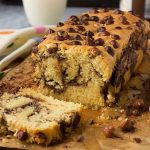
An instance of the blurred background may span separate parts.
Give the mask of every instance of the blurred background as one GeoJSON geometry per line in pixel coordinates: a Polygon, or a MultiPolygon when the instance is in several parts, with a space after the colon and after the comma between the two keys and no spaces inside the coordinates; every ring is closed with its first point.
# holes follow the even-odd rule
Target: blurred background
{"type": "MultiPolygon", "coordinates": [[[[73,14],[79,14],[82,12],[87,11],[92,8],[94,7],[107,8],[105,7],[114,8],[118,8],[120,7],[121,9],[128,10],[132,9],[139,15],[148,19],[150,19],[150,0],[68,0],[67,3],[67,7],[64,12],[60,18],[61,21],[63,21],[69,16],[73,14]]],[[[25,12],[23,6],[22,0],[0,0],[0,29],[13,29],[22,28],[30,26],[30,24],[25,14],[25,12]]],[[[34,8],[34,4],[32,2],[32,0],[29,1],[31,2],[30,6],[33,5],[34,8]]],[[[48,13],[51,14],[51,10],[48,10],[48,13]]],[[[44,3],[45,0],[40,0],[44,3]]],[[[40,9],[38,10],[42,12],[42,10],[40,9]]],[[[59,0],[60,2],[64,0],[59,0]]],[[[27,0],[23,0],[25,1],[27,0]]]]}

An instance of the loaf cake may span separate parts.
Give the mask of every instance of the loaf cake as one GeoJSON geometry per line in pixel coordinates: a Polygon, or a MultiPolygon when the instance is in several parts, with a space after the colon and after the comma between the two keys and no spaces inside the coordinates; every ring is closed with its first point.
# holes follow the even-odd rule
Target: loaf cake
{"type": "Polygon", "coordinates": [[[25,89],[15,95],[13,94],[4,93],[1,99],[3,118],[6,122],[7,127],[8,125],[8,130],[13,132],[14,134],[19,140],[28,142],[33,143],[41,144],[45,144],[47,145],[56,143],[62,140],[64,136],[72,130],[76,128],[80,120],[81,110],[82,112],[82,106],[79,104],[75,104],[72,102],[67,102],[58,100],[51,97],[47,97],[30,89],[25,89]]]}
{"type": "Polygon", "coordinates": [[[144,52],[147,47],[147,39],[149,35],[149,24],[147,21],[143,20],[136,16],[131,12],[124,12],[119,10],[99,9],[95,9],[77,16],[71,16],[65,23],[59,22],[56,27],[50,29],[48,35],[45,36],[39,45],[33,48],[32,55],[35,66],[35,76],[40,90],[45,94],[54,96],[56,98],[68,101],[78,102],[90,107],[98,108],[102,106],[115,104],[119,98],[119,93],[142,61],[144,52]]]}

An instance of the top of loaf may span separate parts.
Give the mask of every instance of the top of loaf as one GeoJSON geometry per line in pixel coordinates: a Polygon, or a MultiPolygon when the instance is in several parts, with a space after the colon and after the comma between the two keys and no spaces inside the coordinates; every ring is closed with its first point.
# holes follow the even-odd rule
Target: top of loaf
{"type": "Polygon", "coordinates": [[[136,16],[131,12],[126,12],[118,10],[100,9],[94,9],[90,11],[82,14],[78,16],[73,16],[75,15],[70,16],[67,21],[63,23],[61,22],[58,23],[57,26],[52,29],[50,29],[48,35],[44,36],[44,41],[39,45],[39,49],[43,48],[44,45],[48,48],[50,47],[49,43],[57,43],[64,46],[64,45],[69,47],[74,45],[87,46],[100,46],[104,47],[109,45],[110,46],[114,49],[122,49],[124,46],[124,44],[128,43],[129,38],[131,34],[135,31],[141,32],[139,31],[143,30],[148,33],[149,27],[149,23],[136,16]]]}
{"type": "MultiPolygon", "coordinates": [[[[104,80],[107,81],[111,76],[114,68],[118,59],[120,59],[124,49],[130,44],[131,37],[139,37],[140,34],[144,34],[149,35],[149,23],[135,15],[131,12],[126,12],[118,10],[100,9],[94,9],[90,11],[77,16],[70,16],[67,21],[63,23],[59,22],[56,27],[50,29],[48,34],[44,37],[42,42],[38,46],[38,48],[33,50],[33,58],[41,60],[41,58],[47,58],[52,55],[58,53],[59,57],[63,57],[64,51],[68,50],[68,53],[75,51],[84,52],[90,53],[90,57],[94,57],[99,56],[99,61],[103,60],[107,69],[111,73],[104,74],[104,80]]],[[[135,49],[139,50],[139,44],[135,45],[135,49]]]]}

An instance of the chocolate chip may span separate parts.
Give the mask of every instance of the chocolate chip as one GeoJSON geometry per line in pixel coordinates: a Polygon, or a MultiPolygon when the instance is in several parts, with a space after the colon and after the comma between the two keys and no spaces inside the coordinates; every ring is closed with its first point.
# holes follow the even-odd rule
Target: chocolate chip
{"type": "Polygon", "coordinates": [[[78,22],[79,20],[80,19],[76,16],[72,15],[73,16],[70,16],[69,20],[73,22],[78,22]]]}
{"type": "Polygon", "coordinates": [[[84,21],[80,20],[78,24],[81,25],[88,25],[89,24],[88,21],[84,21]]]}
{"type": "Polygon", "coordinates": [[[59,48],[53,47],[48,49],[47,50],[49,54],[55,53],[58,49],[59,48]]]}
{"type": "Polygon", "coordinates": [[[78,140],[77,138],[77,142],[83,142],[85,138],[83,137],[85,136],[81,136],[78,140]]]}
{"type": "Polygon", "coordinates": [[[112,34],[111,37],[112,39],[116,40],[120,40],[120,36],[116,34],[112,34]]]}
{"type": "Polygon", "coordinates": [[[38,133],[37,132],[35,138],[46,140],[47,138],[45,134],[41,132],[38,133]]]}
{"type": "Polygon", "coordinates": [[[83,44],[79,41],[73,41],[68,44],[72,45],[81,45],[83,44]]]}
{"type": "Polygon", "coordinates": [[[137,137],[133,138],[133,140],[137,143],[141,143],[143,141],[139,138],[135,138],[137,137]]]}
{"type": "Polygon", "coordinates": [[[104,44],[104,40],[101,38],[99,38],[95,40],[95,46],[103,46],[104,44]]]}
{"type": "Polygon", "coordinates": [[[114,11],[114,14],[123,14],[123,11],[117,9],[117,10],[114,11]]]}
{"type": "Polygon", "coordinates": [[[87,36],[91,37],[95,35],[94,34],[92,31],[87,31],[83,34],[86,36],[87,36]]]}
{"type": "Polygon", "coordinates": [[[81,36],[80,35],[76,35],[75,37],[74,35],[74,40],[82,40],[81,36]]]}
{"type": "Polygon", "coordinates": [[[114,23],[114,20],[112,16],[110,14],[109,16],[105,16],[101,21],[100,19],[100,23],[104,24],[109,25],[114,23]]]}
{"type": "Polygon", "coordinates": [[[105,136],[109,138],[113,138],[114,137],[114,133],[115,129],[114,126],[110,125],[107,126],[106,125],[103,129],[103,132],[105,136]]]}
{"type": "Polygon", "coordinates": [[[55,39],[59,41],[63,41],[67,39],[63,36],[56,36],[56,38],[55,39]]]}
{"type": "Polygon", "coordinates": [[[92,21],[97,21],[95,22],[99,21],[99,17],[95,16],[90,16],[89,20],[92,21]]]}
{"type": "Polygon", "coordinates": [[[89,37],[87,37],[86,40],[86,45],[93,46],[95,46],[95,43],[93,39],[89,37]]]}
{"type": "Polygon", "coordinates": [[[89,15],[87,14],[85,14],[81,16],[80,19],[82,21],[88,21],[89,19],[89,15]]]}
{"type": "Polygon", "coordinates": [[[120,127],[122,131],[127,132],[131,132],[135,130],[134,124],[136,123],[134,121],[127,118],[121,122],[120,127]]]}
{"type": "Polygon", "coordinates": [[[114,56],[114,52],[113,48],[109,46],[105,46],[105,50],[112,56],[114,56]]]}
{"type": "Polygon", "coordinates": [[[57,22],[57,27],[65,26],[64,25],[64,23],[60,22],[58,24],[57,22]]]}
{"type": "Polygon", "coordinates": [[[56,40],[61,41],[63,41],[69,39],[69,36],[67,32],[63,31],[58,31],[57,33],[56,40]]]}
{"type": "Polygon", "coordinates": [[[109,20],[109,19],[105,21],[105,24],[108,25],[113,24],[115,22],[113,20],[109,20]]]}
{"type": "Polygon", "coordinates": [[[90,10],[89,13],[95,13],[93,14],[99,13],[98,9],[96,8],[94,8],[90,10]]]}
{"type": "Polygon", "coordinates": [[[126,21],[127,21],[127,18],[124,16],[120,16],[119,18],[121,22],[126,21]]]}
{"type": "Polygon", "coordinates": [[[111,34],[107,31],[101,31],[99,34],[103,36],[109,36],[111,34]]]}
{"type": "Polygon", "coordinates": [[[21,130],[19,131],[18,131],[16,135],[19,140],[23,141],[27,140],[28,136],[27,132],[21,130]]]}
{"type": "Polygon", "coordinates": [[[97,32],[102,32],[106,30],[106,28],[105,27],[101,27],[97,29],[97,32]]]}
{"type": "Polygon", "coordinates": [[[118,48],[119,46],[118,42],[115,40],[111,40],[110,43],[114,48],[118,48]]]}
{"type": "Polygon", "coordinates": [[[83,31],[81,32],[85,31],[85,28],[83,26],[77,26],[75,27],[77,31],[83,31]]]}
{"type": "Polygon", "coordinates": [[[115,29],[119,30],[123,29],[119,26],[115,27],[115,29]]]}
{"type": "Polygon", "coordinates": [[[70,28],[67,29],[67,32],[74,33],[76,32],[75,29],[70,27],[70,28]]]}
{"type": "Polygon", "coordinates": [[[80,121],[80,115],[78,113],[74,113],[72,120],[72,124],[74,129],[77,127],[80,121]]]}
{"type": "Polygon", "coordinates": [[[129,22],[128,22],[126,17],[124,16],[120,16],[120,18],[119,18],[122,24],[127,25],[129,25],[129,22]]]}
{"type": "Polygon", "coordinates": [[[91,49],[90,58],[95,58],[97,56],[101,55],[102,53],[98,48],[94,47],[91,49]]]}
{"type": "Polygon", "coordinates": [[[53,29],[49,29],[48,32],[48,34],[51,34],[55,32],[53,29]]]}
{"type": "Polygon", "coordinates": [[[63,31],[58,31],[57,34],[59,36],[67,36],[69,34],[67,32],[63,31]]]}

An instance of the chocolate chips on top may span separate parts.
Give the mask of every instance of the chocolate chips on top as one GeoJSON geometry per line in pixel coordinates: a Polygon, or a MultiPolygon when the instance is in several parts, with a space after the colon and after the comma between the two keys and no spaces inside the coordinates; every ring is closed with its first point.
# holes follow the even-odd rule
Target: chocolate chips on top
{"type": "Polygon", "coordinates": [[[110,43],[114,48],[118,48],[119,46],[118,42],[115,40],[111,40],[110,43]]]}
{"type": "Polygon", "coordinates": [[[86,36],[87,36],[91,37],[95,35],[94,34],[92,31],[87,31],[83,34],[86,36]]]}
{"type": "Polygon", "coordinates": [[[93,58],[97,56],[102,54],[102,53],[98,48],[94,47],[93,47],[90,52],[92,52],[90,54],[90,58],[93,58]]]}
{"type": "Polygon", "coordinates": [[[90,16],[89,20],[92,21],[97,21],[95,22],[99,21],[99,17],[95,16],[90,16]]]}
{"type": "Polygon", "coordinates": [[[115,29],[120,30],[123,28],[119,26],[116,26],[115,29]]]}
{"type": "Polygon", "coordinates": [[[116,34],[112,34],[111,37],[112,39],[116,40],[120,40],[120,36],[116,34]]]}
{"type": "Polygon", "coordinates": [[[85,14],[81,16],[80,19],[82,21],[88,21],[89,19],[89,15],[87,14],[85,14]]]}
{"type": "Polygon", "coordinates": [[[114,20],[112,16],[110,14],[109,16],[105,16],[101,21],[100,19],[100,23],[104,24],[109,25],[114,23],[114,20]]]}
{"type": "Polygon", "coordinates": [[[79,18],[77,16],[73,15],[71,16],[70,16],[69,20],[73,22],[78,22],[79,20],[79,18]]]}
{"type": "Polygon", "coordinates": [[[99,38],[95,40],[95,46],[103,46],[104,44],[104,40],[101,38],[99,38]]]}
{"type": "Polygon", "coordinates": [[[82,40],[81,36],[77,34],[78,35],[74,36],[74,40],[82,40]]]}
{"type": "Polygon", "coordinates": [[[67,29],[67,32],[74,33],[76,32],[75,29],[70,27],[70,28],[67,29]]]}
{"type": "Polygon", "coordinates": [[[129,25],[129,22],[128,22],[126,17],[124,16],[120,16],[119,18],[122,24],[127,25],[129,25]]]}
{"type": "Polygon", "coordinates": [[[97,32],[101,32],[106,31],[106,28],[105,27],[101,27],[97,29],[97,32]]]}
{"type": "Polygon", "coordinates": [[[103,36],[109,36],[111,34],[107,31],[101,31],[99,34],[103,36]]]}
{"type": "Polygon", "coordinates": [[[85,44],[91,46],[95,46],[95,43],[93,38],[87,37],[86,40],[85,44]]]}
{"type": "Polygon", "coordinates": [[[84,27],[80,25],[79,25],[75,27],[77,31],[81,31],[81,32],[85,31],[85,27],[84,27]]]}
{"type": "Polygon", "coordinates": [[[109,46],[105,46],[105,50],[112,56],[114,56],[114,52],[113,48],[109,46]]]}
{"type": "Polygon", "coordinates": [[[56,40],[61,41],[63,41],[69,39],[69,36],[67,32],[63,31],[58,31],[57,33],[56,40]]]}

